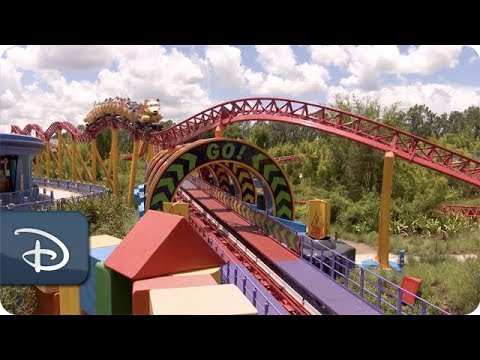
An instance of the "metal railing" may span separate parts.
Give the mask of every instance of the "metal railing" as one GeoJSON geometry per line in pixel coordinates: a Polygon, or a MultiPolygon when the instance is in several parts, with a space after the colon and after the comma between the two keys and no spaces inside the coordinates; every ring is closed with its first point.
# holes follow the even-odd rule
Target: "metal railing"
{"type": "Polygon", "coordinates": [[[108,193],[109,189],[105,186],[78,182],[74,182],[67,180],[40,178],[33,178],[33,184],[39,186],[44,186],[43,194],[39,194],[38,199],[33,201],[27,201],[23,203],[12,203],[4,204],[0,202],[0,211],[46,211],[50,207],[57,209],[62,209],[67,200],[71,200],[80,201],[87,198],[102,196],[108,193]],[[46,194],[45,187],[61,189],[80,194],[79,196],[73,197],[55,199],[54,194],[54,190],[51,190],[49,195],[46,194]]]}
{"type": "Polygon", "coordinates": [[[39,188],[35,186],[31,188],[23,191],[8,192],[0,193],[0,207],[9,204],[20,204],[29,202],[37,200],[39,197],[39,188]]]}
{"type": "Polygon", "coordinates": [[[227,207],[240,215],[251,224],[257,227],[274,240],[299,255],[303,261],[307,262],[317,270],[329,276],[341,286],[357,297],[370,304],[385,314],[411,315],[416,314],[424,315],[429,314],[436,314],[449,315],[448,312],[410,292],[389,280],[370,270],[359,265],[323,244],[299,233],[295,230],[271,217],[267,214],[252,208],[238,199],[226,193],[212,185],[196,177],[190,176],[189,181],[215,198],[227,207]],[[409,295],[414,298],[413,306],[403,300],[405,295],[409,295]]]}
{"type": "Polygon", "coordinates": [[[258,288],[252,280],[247,275],[222,248],[217,241],[208,236],[207,232],[194,221],[192,217],[189,217],[189,222],[199,233],[202,237],[227,263],[221,267],[221,284],[233,284],[237,286],[258,311],[259,315],[285,315],[285,313],[280,311],[265,295],[265,290],[258,288]]]}

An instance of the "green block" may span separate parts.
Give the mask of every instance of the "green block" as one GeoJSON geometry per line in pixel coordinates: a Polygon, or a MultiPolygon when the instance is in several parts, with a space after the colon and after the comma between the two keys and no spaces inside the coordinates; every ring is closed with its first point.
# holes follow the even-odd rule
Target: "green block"
{"type": "Polygon", "coordinates": [[[132,284],[131,280],[116,272],[106,267],[103,262],[96,262],[96,315],[123,315],[132,313],[132,284]]]}

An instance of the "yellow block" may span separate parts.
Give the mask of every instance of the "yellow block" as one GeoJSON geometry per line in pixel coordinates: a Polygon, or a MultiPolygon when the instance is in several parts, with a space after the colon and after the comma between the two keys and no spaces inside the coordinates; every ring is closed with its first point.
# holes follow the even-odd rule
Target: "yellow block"
{"type": "Polygon", "coordinates": [[[218,284],[221,284],[221,268],[219,267],[213,267],[215,268],[211,268],[199,270],[184,272],[175,274],[171,274],[171,276],[186,276],[205,275],[211,275],[215,280],[218,284]]]}
{"type": "Polygon", "coordinates": [[[59,286],[60,315],[81,315],[80,300],[80,288],[76,284],[72,286],[59,286]]]}
{"type": "Polygon", "coordinates": [[[110,246],[114,245],[118,245],[122,240],[118,238],[108,235],[95,235],[97,236],[92,236],[88,239],[90,239],[90,247],[91,249],[96,248],[110,246]]]}
{"type": "Polygon", "coordinates": [[[57,285],[36,285],[37,288],[41,291],[46,294],[49,294],[54,293],[59,291],[59,286],[57,285]]]}
{"type": "Polygon", "coordinates": [[[160,289],[153,289],[149,291],[150,301],[150,314],[155,315],[257,315],[258,311],[235,285],[231,284],[219,285],[180,288],[160,289]]]}
{"type": "Polygon", "coordinates": [[[330,200],[311,200],[307,203],[309,204],[308,213],[308,224],[307,235],[313,238],[319,239],[324,237],[329,234],[330,222],[330,210],[331,204],[330,200]]]}
{"type": "Polygon", "coordinates": [[[189,207],[187,203],[177,202],[174,203],[170,202],[164,202],[163,205],[163,212],[179,215],[185,217],[188,221],[189,215],[189,207]]]}

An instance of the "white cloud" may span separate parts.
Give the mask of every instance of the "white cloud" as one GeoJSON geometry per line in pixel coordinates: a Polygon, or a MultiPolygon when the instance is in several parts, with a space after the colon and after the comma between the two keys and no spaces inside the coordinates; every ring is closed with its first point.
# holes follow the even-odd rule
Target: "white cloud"
{"type": "Polygon", "coordinates": [[[239,90],[245,85],[245,68],[242,64],[241,51],[239,48],[232,46],[208,46],[206,50],[206,57],[220,81],[230,88],[239,90]]]}
{"type": "Polygon", "coordinates": [[[327,103],[334,103],[335,94],[348,95],[354,95],[361,98],[363,97],[378,98],[382,105],[387,106],[400,102],[401,107],[405,110],[416,104],[425,104],[433,111],[439,114],[446,112],[457,111],[462,111],[469,107],[480,103],[480,87],[468,87],[454,86],[446,84],[423,84],[418,82],[410,85],[401,85],[385,87],[379,90],[367,91],[359,89],[347,89],[341,86],[331,88],[327,99],[327,103]]]}
{"type": "Polygon", "coordinates": [[[406,55],[401,54],[397,46],[361,46],[350,49],[352,61],[347,68],[353,75],[340,81],[340,85],[352,87],[357,86],[369,90],[373,90],[379,87],[379,78],[382,73],[399,74],[420,74],[424,75],[431,74],[442,69],[454,67],[458,61],[462,46],[436,46],[424,45],[417,47],[410,47],[406,55]]]}
{"type": "MultiPolygon", "coordinates": [[[[23,126],[29,123],[37,123],[46,128],[52,121],[65,120],[80,124],[95,102],[109,97],[120,96],[129,97],[140,102],[149,97],[157,97],[161,100],[164,117],[180,121],[227,98],[215,99],[208,93],[211,83],[214,90],[217,80],[233,92],[255,96],[274,96],[301,99],[321,98],[325,93],[329,102],[336,92],[376,97],[385,105],[400,101],[405,108],[418,103],[424,103],[437,113],[461,110],[471,105],[480,103],[480,89],[444,84],[408,84],[405,75],[410,74],[426,75],[457,66],[462,46],[425,46],[411,47],[403,54],[397,46],[305,46],[302,52],[308,51],[310,55],[308,59],[299,59],[291,46],[275,46],[263,45],[255,47],[257,66],[251,65],[247,66],[241,49],[234,46],[209,46],[205,48],[205,56],[199,56],[198,47],[167,48],[160,46],[43,46],[9,47],[0,59],[0,132],[10,132],[10,123],[23,126]],[[333,84],[326,66],[340,66],[348,75],[333,84]],[[383,85],[380,80],[382,74],[394,74],[401,83],[383,85]],[[22,85],[22,76],[27,71],[34,76],[32,84],[22,85]],[[72,70],[77,74],[88,74],[88,80],[72,80],[72,70]]],[[[0,52],[7,48],[0,46],[0,52]]]]}
{"type": "Polygon", "coordinates": [[[446,68],[452,68],[456,66],[463,46],[451,45],[429,45],[413,46],[408,49],[407,54],[400,53],[400,49],[395,45],[342,46],[321,46],[310,46],[311,59],[318,64],[342,66],[351,74],[347,77],[341,79],[340,84],[346,87],[359,87],[368,90],[374,90],[380,88],[380,75],[385,74],[413,74],[428,75],[446,68]]]}
{"type": "Polygon", "coordinates": [[[258,54],[257,59],[258,63],[263,67],[265,71],[269,74],[280,76],[287,78],[298,78],[301,74],[297,68],[297,64],[294,53],[291,47],[287,45],[255,45],[258,54]]]}
{"type": "Polygon", "coordinates": [[[327,69],[319,65],[305,62],[301,64],[297,63],[295,55],[291,47],[286,45],[263,45],[256,46],[258,63],[262,66],[266,73],[257,73],[251,72],[247,75],[249,80],[249,89],[253,94],[290,97],[310,95],[318,95],[327,91],[327,82],[329,78],[329,73],[327,69]]]}
{"type": "MultiPolygon", "coordinates": [[[[102,60],[98,54],[88,56],[82,60],[70,62],[67,55],[81,57],[78,50],[73,51],[63,48],[59,50],[41,49],[37,47],[15,48],[8,50],[6,59],[1,59],[0,106],[0,115],[1,131],[10,131],[9,126],[4,124],[18,124],[23,126],[29,123],[37,123],[46,128],[53,121],[64,120],[80,124],[87,113],[92,109],[94,101],[116,96],[125,96],[140,102],[146,98],[157,97],[161,99],[163,115],[167,119],[181,120],[213,104],[203,86],[205,79],[205,62],[197,58],[190,58],[174,48],[168,51],[160,46],[112,46],[93,48],[109,59],[102,60]],[[76,68],[101,67],[114,60],[118,63],[118,70],[105,69],[99,71],[96,81],[67,81],[61,68],[76,68]],[[23,69],[32,71],[36,80],[33,84],[23,87],[20,81],[23,69]],[[46,60],[57,56],[57,60],[47,64],[46,60]]],[[[86,47],[79,47],[85,51],[86,47]]]]}
{"type": "Polygon", "coordinates": [[[332,65],[339,66],[346,65],[350,59],[350,55],[348,51],[348,46],[330,45],[313,45],[309,47],[311,59],[316,63],[324,65],[332,65]]]}
{"type": "Polygon", "coordinates": [[[7,55],[11,62],[20,68],[27,70],[44,69],[49,69],[66,70],[70,69],[79,70],[94,70],[109,66],[122,47],[116,46],[88,45],[32,45],[25,48],[19,47],[12,48],[7,51],[7,55]]]}
{"type": "Polygon", "coordinates": [[[478,57],[480,58],[480,45],[469,45],[472,49],[476,51],[478,57]]]}

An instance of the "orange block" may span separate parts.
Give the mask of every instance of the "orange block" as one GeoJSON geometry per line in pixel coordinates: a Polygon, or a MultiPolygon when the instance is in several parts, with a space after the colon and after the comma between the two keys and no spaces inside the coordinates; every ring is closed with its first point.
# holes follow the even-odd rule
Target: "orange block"
{"type": "Polygon", "coordinates": [[[59,292],[51,293],[46,293],[37,288],[36,287],[37,307],[33,313],[35,315],[59,315],[60,313],[59,292]]]}
{"type": "Polygon", "coordinates": [[[153,210],[148,210],[105,261],[105,266],[133,280],[146,279],[174,273],[197,270],[222,266],[225,262],[207,243],[190,224],[184,217],[153,210]]]}
{"type": "Polygon", "coordinates": [[[197,275],[195,276],[184,276],[178,277],[168,276],[136,281],[133,285],[132,294],[132,314],[137,315],[149,315],[149,291],[153,289],[179,288],[211,285],[215,285],[217,284],[214,278],[209,275],[197,275]]]}
{"type": "MultiPolygon", "coordinates": [[[[419,289],[421,283],[421,279],[416,278],[407,276],[403,276],[401,286],[401,288],[406,290],[416,295],[419,289]]],[[[415,297],[413,295],[406,293],[402,293],[402,300],[403,302],[408,304],[413,305],[415,301],[415,297]]]]}

